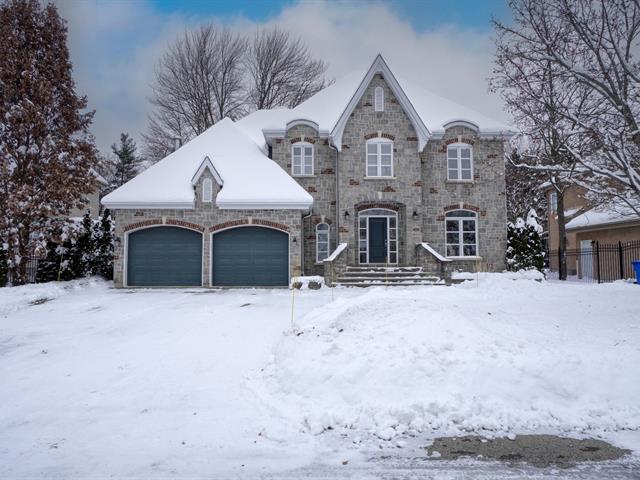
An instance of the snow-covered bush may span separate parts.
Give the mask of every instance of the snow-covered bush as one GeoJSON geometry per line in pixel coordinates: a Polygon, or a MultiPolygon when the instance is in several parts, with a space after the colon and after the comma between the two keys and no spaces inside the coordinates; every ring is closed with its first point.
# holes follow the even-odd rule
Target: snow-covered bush
{"type": "Polygon", "coordinates": [[[100,220],[93,220],[87,213],[80,221],[72,219],[59,223],[52,228],[47,237],[46,248],[46,257],[39,261],[37,279],[38,283],[59,280],[69,280],[94,275],[98,275],[111,280],[113,273],[113,223],[107,209],[100,220]]]}
{"type": "Polygon", "coordinates": [[[544,266],[544,258],[545,256],[541,236],[543,230],[537,220],[537,215],[534,209],[530,209],[526,221],[519,217],[514,224],[509,222],[508,227],[508,245],[506,259],[508,269],[514,271],[532,269],[542,270],[544,266]]]}

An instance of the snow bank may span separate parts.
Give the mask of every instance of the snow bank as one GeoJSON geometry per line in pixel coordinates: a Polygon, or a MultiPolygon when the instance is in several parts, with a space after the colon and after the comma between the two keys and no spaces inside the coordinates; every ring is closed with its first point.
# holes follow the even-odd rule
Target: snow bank
{"type": "Polygon", "coordinates": [[[528,270],[520,270],[516,272],[504,272],[500,273],[488,272],[479,272],[475,273],[471,272],[452,272],[452,280],[465,280],[492,281],[517,280],[532,280],[541,281],[545,279],[544,275],[539,271],[535,269],[530,269],[528,270]]]}
{"type": "Polygon", "coordinates": [[[470,284],[434,289],[372,288],[357,298],[341,298],[312,312],[297,322],[301,335],[283,337],[274,352],[274,358],[262,377],[263,387],[255,386],[263,402],[313,435],[333,429],[357,442],[365,438],[387,441],[403,435],[436,431],[440,434],[475,432],[494,434],[547,430],[600,432],[640,428],[640,374],[637,368],[621,368],[621,361],[632,367],[640,362],[640,332],[632,319],[640,304],[631,285],[618,284],[589,288],[538,282],[539,276],[528,272],[502,274],[481,274],[477,289],[470,284]]]}

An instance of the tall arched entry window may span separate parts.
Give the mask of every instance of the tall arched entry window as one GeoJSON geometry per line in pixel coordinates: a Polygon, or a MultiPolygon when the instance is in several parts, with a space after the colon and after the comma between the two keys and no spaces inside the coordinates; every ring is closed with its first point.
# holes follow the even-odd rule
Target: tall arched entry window
{"type": "Polygon", "coordinates": [[[397,212],[387,209],[369,209],[359,212],[359,230],[358,234],[359,258],[359,262],[363,264],[376,263],[381,264],[385,263],[394,264],[398,263],[398,217],[397,212]]]}

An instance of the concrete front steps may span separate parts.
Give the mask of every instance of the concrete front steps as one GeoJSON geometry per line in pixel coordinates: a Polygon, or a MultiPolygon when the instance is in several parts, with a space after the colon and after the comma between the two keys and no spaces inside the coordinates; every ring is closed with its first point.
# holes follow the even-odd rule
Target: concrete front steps
{"type": "Polygon", "coordinates": [[[376,286],[402,286],[425,285],[445,285],[444,281],[438,277],[424,271],[422,267],[407,267],[397,266],[393,267],[381,266],[353,267],[348,266],[345,271],[336,278],[336,285],[361,287],[376,286]]]}

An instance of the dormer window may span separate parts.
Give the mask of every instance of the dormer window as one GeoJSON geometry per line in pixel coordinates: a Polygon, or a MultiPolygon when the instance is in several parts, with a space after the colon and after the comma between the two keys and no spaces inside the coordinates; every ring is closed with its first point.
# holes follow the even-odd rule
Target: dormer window
{"type": "Polygon", "coordinates": [[[213,199],[213,188],[212,181],[210,178],[206,178],[203,180],[202,189],[202,201],[205,203],[211,203],[213,199]]]}
{"type": "Polygon", "coordinates": [[[368,141],[366,145],[366,177],[393,177],[393,141],[382,138],[377,138],[368,141]]]}
{"type": "Polygon", "coordinates": [[[459,143],[457,144],[449,145],[447,149],[447,179],[453,181],[473,181],[473,164],[472,149],[471,145],[459,143]]]}
{"type": "Polygon", "coordinates": [[[314,150],[313,145],[306,143],[298,143],[292,146],[292,174],[295,176],[311,176],[314,172],[314,150]]]}
{"type": "Polygon", "coordinates": [[[375,88],[374,93],[374,100],[375,110],[376,112],[380,112],[384,111],[384,89],[379,86],[375,88]]]}

